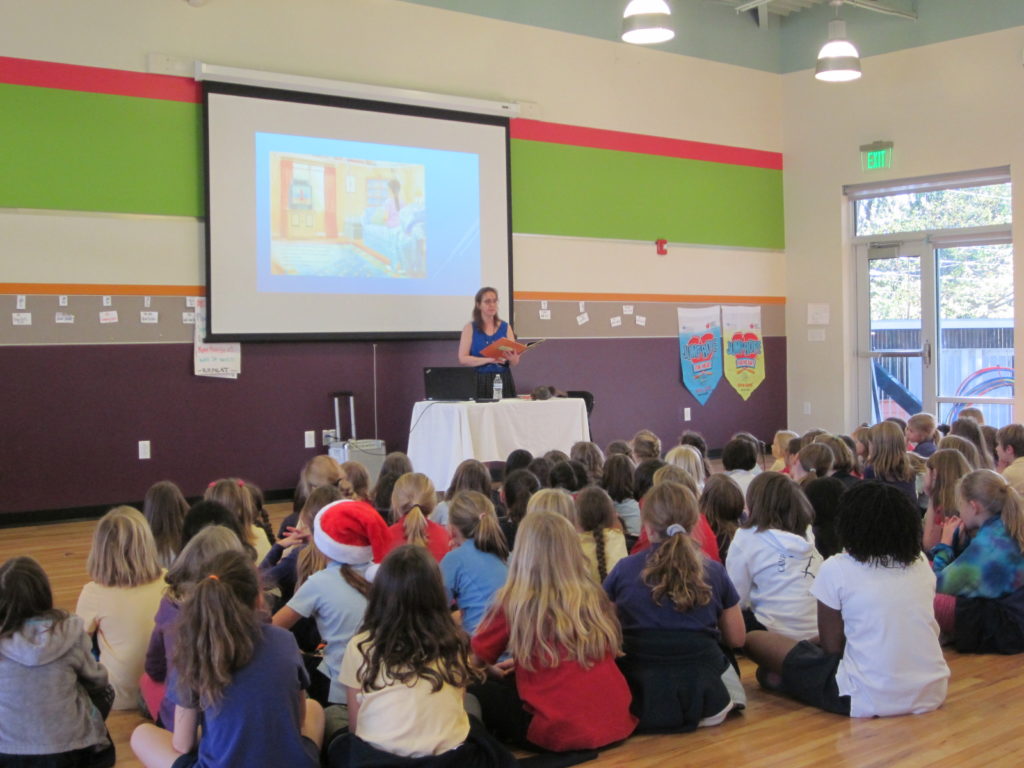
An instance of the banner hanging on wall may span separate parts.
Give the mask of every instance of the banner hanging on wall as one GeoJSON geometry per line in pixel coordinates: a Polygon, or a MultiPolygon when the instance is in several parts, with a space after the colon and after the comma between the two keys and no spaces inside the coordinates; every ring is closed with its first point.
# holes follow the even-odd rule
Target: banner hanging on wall
{"type": "Polygon", "coordinates": [[[753,391],[762,383],[765,377],[765,366],[760,307],[722,305],[721,312],[725,349],[724,357],[725,377],[744,400],[748,399],[753,391]]]}
{"type": "Polygon", "coordinates": [[[705,404],[721,379],[723,370],[722,355],[722,333],[720,317],[720,308],[718,305],[698,308],[677,308],[682,372],[684,384],[701,405],[705,404]]]}

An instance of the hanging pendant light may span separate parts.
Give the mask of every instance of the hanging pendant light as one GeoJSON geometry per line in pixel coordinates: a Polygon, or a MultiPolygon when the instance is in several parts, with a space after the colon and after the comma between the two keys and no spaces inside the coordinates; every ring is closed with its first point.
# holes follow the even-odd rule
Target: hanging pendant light
{"type": "Polygon", "coordinates": [[[862,74],[858,49],[847,39],[845,21],[838,17],[839,8],[844,0],[831,0],[831,4],[836,8],[836,18],[829,22],[829,39],[819,52],[815,72],[815,78],[827,82],[846,82],[859,79],[862,74]]]}
{"type": "Polygon", "coordinates": [[[651,44],[665,42],[674,38],[675,34],[672,24],[670,8],[666,0],[631,0],[624,9],[621,39],[625,42],[635,44],[651,44]]]}

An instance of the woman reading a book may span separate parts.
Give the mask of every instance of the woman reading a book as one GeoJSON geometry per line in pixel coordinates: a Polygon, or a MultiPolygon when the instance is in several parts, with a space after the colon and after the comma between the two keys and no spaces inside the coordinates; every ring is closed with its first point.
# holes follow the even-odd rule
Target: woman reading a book
{"type": "Polygon", "coordinates": [[[491,398],[494,378],[496,374],[502,377],[504,397],[515,396],[515,388],[509,367],[519,364],[520,353],[514,350],[494,351],[494,356],[484,356],[484,350],[500,339],[515,339],[515,335],[508,323],[500,319],[498,312],[498,295],[495,288],[484,287],[476,292],[472,321],[463,328],[459,346],[459,364],[477,369],[477,396],[481,398],[491,398]]]}

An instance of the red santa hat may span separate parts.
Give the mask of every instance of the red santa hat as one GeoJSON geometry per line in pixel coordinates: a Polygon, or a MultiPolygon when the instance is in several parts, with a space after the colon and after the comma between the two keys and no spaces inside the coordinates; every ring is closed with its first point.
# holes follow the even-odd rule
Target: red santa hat
{"type": "Polygon", "coordinates": [[[346,499],[331,503],[323,508],[315,518],[313,538],[316,545],[326,557],[341,564],[360,565],[374,561],[379,563],[387,552],[388,529],[380,515],[374,507],[364,501],[346,499]]]}

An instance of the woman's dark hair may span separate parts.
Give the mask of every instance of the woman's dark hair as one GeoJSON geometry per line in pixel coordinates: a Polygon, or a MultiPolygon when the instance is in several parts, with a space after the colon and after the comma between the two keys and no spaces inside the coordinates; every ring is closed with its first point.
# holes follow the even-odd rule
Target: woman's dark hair
{"type": "Polygon", "coordinates": [[[450,484],[445,495],[446,499],[450,500],[458,491],[471,490],[477,491],[489,497],[491,493],[491,478],[489,469],[481,462],[475,459],[466,459],[459,464],[454,473],[450,484]]]}
{"type": "Polygon", "coordinates": [[[842,496],[839,505],[837,530],[840,544],[856,561],[887,567],[906,567],[915,562],[921,554],[922,528],[920,513],[903,492],[892,486],[875,481],[864,481],[853,486],[842,496]]]}
{"type": "Polygon", "coordinates": [[[67,619],[68,613],[54,608],[52,591],[47,575],[38,562],[31,557],[19,556],[8,560],[0,566],[0,639],[6,638],[18,632],[29,619],[40,617],[52,619],[55,623],[67,619]]]}
{"type": "MultiPolygon", "coordinates": [[[[486,286],[480,288],[476,293],[474,297],[474,306],[472,314],[472,324],[479,330],[484,331],[482,313],[480,309],[480,305],[486,293],[494,293],[497,299],[498,293],[496,289],[492,287],[486,286]]],[[[496,325],[500,325],[502,321],[499,316],[495,315],[495,321],[496,325]]]]}
{"type": "Polygon", "coordinates": [[[679,442],[680,445],[689,445],[695,448],[700,452],[705,471],[705,477],[712,477],[712,469],[709,461],[707,457],[708,449],[705,439],[701,433],[691,430],[686,430],[680,435],[679,442]]]}
{"type": "Polygon", "coordinates": [[[661,467],[665,466],[665,462],[659,459],[651,459],[642,460],[635,468],[633,484],[634,488],[634,498],[640,501],[652,487],[654,475],[661,467]]]}
{"type": "Polygon", "coordinates": [[[705,517],[719,541],[730,543],[739,526],[744,508],[744,496],[739,486],[730,476],[723,473],[718,473],[710,476],[705,483],[698,501],[698,508],[705,517]]]}
{"type": "Polygon", "coordinates": [[[507,476],[502,488],[508,519],[515,524],[519,523],[525,515],[530,497],[540,489],[541,483],[531,471],[524,469],[514,471],[507,476]]]}
{"type": "Polygon", "coordinates": [[[469,638],[454,622],[437,563],[424,547],[404,545],[392,551],[384,560],[375,578],[360,631],[368,635],[356,646],[365,659],[357,672],[362,691],[372,692],[394,683],[410,685],[419,680],[428,680],[434,693],[446,684],[459,688],[483,681],[484,675],[471,661],[469,638]]]}
{"type": "Polygon", "coordinates": [[[841,552],[837,529],[838,509],[841,498],[846,490],[846,485],[840,480],[834,477],[825,477],[812,480],[802,487],[814,511],[814,520],[813,529],[816,547],[823,559],[841,552]]]}
{"type": "Polygon", "coordinates": [[[379,475],[390,474],[400,475],[413,472],[413,468],[412,463],[407,454],[399,451],[395,451],[387,454],[381,467],[379,475]]]}
{"type": "Polygon", "coordinates": [[[580,491],[575,500],[580,531],[592,534],[595,543],[596,563],[600,581],[603,582],[608,573],[604,529],[612,529],[616,527],[617,517],[612,499],[604,489],[596,486],[588,486],[580,491]]]}
{"type": "Polygon", "coordinates": [[[522,469],[527,469],[530,463],[533,459],[533,455],[530,451],[523,449],[514,449],[508,456],[506,460],[503,474],[503,478],[507,478],[512,472],[522,469]]]}
{"type": "Polygon", "coordinates": [[[627,454],[610,454],[603,467],[602,485],[614,502],[620,503],[628,499],[634,498],[634,473],[636,468],[627,454]]]}
{"type": "Polygon", "coordinates": [[[529,464],[527,468],[537,479],[540,483],[541,487],[550,487],[550,476],[553,463],[545,457],[535,457],[529,464]]]}
{"type": "Polygon", "coordinates": [[[759,532],[773,529],[786,531],[806,538],[807,529],[814,521],[814,511],[799,485],[787,476],[777,472],[767,471],[756,476],[749,485],[746,496],[749,517],[741,527],[754,529],[759,532]]]}
{"type": "Polygon", "coordinates": [[[244,544],[248,544],[248,538],[242,527],[238,517],[231,512],[228,508],[219,502],[211,500],[203,500],[193,505],[186,514],[182,527],[182,538],[179,551],[185,548],[188,543],[200,530],[210,525],[222,525],[233,531],[244,544]]]}
{"type": "MultiPolygon", "coordinates": [[[[582,487],[578,474],[576,470],[569,461],[562,461],[557,463],[552,467],[550,475],[550,484],[552,488],[563,488],[571,493],[577,492],[582,487]]],[[[584,469],[582,474],[586,474],[584,469]]]]}

